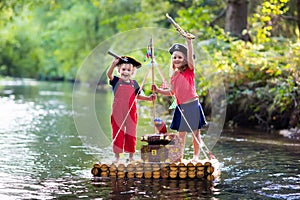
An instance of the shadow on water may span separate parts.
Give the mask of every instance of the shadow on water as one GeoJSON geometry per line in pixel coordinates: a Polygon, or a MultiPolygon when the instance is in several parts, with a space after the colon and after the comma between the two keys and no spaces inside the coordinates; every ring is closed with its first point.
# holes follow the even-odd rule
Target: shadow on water
{"type": "MultiPolygon", "coordinates": [[[[111,154],[111,148],[97,149],[93,152],[83,143],[75,128],[72,107],[72,93],[73,85],[69,83],[57,83],[26,81],[13,81],[9,82],[0,82],[0,121],[0,199],[154,199],[288,199],[300,199],[300,163],[299,159],[300,151],[300,142],[272,134],[247,129],[233,130],[224,130],[216,145],[211,150],[221,163],[221,175],[220,180],[210,183],[197,180],[131,179],[109,179],[105,178],[93,179],[91,169],[94,163],[100,160],[93,155],[97,154],[100,158],[111,154]]],[[[139,130],[146,132],[151,119],[141,119],[139,130]]],[[[186,153],[188,157],[193,151],[191,146],[186,146],[186,153]]],[[[102,117],[108,116],[109,110],[102,117]]]]}

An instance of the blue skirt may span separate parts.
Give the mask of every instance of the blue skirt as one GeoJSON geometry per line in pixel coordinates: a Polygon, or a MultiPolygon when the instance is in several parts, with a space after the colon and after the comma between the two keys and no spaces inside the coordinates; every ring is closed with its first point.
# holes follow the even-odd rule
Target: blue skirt
{"type": "Polygon", "coordinates": [[[189,132],[197,130],[202,128],[202,126],[207,124],[203,110],[201,105],[198,100],[189,103],[177,105],[174,112],[172,122],[170,126],[171,129],[176,130],[180,132],[189,132]]]}

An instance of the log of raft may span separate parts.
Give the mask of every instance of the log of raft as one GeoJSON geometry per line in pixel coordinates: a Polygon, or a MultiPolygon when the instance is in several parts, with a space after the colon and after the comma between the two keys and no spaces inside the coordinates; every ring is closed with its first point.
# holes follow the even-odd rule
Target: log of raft
{"type": "Polygon", "coordinates": [[[219,163],[216,158],[209,160],[204,160],[200,162],[195,163],[191,162],[167,163],[161,163],[153,162],[155,163],[147,162],[133,162],[126,164],[121,163],[117,165],[115,164],[111,164],[97,163],[93,165],[91,172],[94,177],[115,177],[120,179],[127,178],[131,179],[132,178],[157,179],[198,179],[212,181],[219,176],[219,163]]]}

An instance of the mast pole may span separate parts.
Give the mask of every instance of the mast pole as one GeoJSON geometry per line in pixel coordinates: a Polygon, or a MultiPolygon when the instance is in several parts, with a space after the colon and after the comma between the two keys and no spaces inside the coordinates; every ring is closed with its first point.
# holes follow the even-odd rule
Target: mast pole
{"type": "MultiPolygon", "coordinates": [[[[153,39],[151,35],[150,44],[150,49],[151,57],[152,73],[152,85],[154,85],[154,79],[155,81],[154,72],[154,66],[155,68],[154,64],[155,66],[154,59],[154,54],[153,39]]],[[[155,104],[155,100],[153,100],[153,124],[154,128],[153,132],[154,131],[153,133],[155,134],[155,127],[154,120],[156,116],[155,117],[156,113],[155,104]]],[[[152,88],[152,92],[154,95],[154,91],[152,88]]]]}

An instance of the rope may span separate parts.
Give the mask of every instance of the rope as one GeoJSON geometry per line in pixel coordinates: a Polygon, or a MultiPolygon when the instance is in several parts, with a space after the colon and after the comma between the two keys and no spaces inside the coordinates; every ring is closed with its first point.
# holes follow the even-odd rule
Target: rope
{"type": "Polygon", "coordinates": [[[201,137],[201,135],[199,132],[200,142],[194,133],[187,120],[183,113],[178,105],[176,106],[178,107],[181,114],[189,128],[192,133],[194,138],[198,144],[199,144],[200,148],[207,159],[208,159],[208,157],[206,153],[203,149],[204,146],[206,150],[210,156],[210,159],[214,159],[215,157],[210,151],[206,145],[205,144],[201,137]]]}
{"type": "MultiPolygon", "coordinates": [[[[135,95],[135,98],[130,107],[122,123],[121,124],[120,128],[119,128],[117,133],[115,137],[114,137],[112,142],[111,144],[112,146],[118,136],[120,132],[120,131],[124,124],[126,120],[127,119],[130,112],[133,106],[135,101],[136,101],[138,95],[135,95]]],[[[139,89],[137,94],[139,94],[144,86],[146,79],[147,78],[150,71],[150,68],[148,68],[148,70],[141,85],[140,89],[139,89]]]]}

